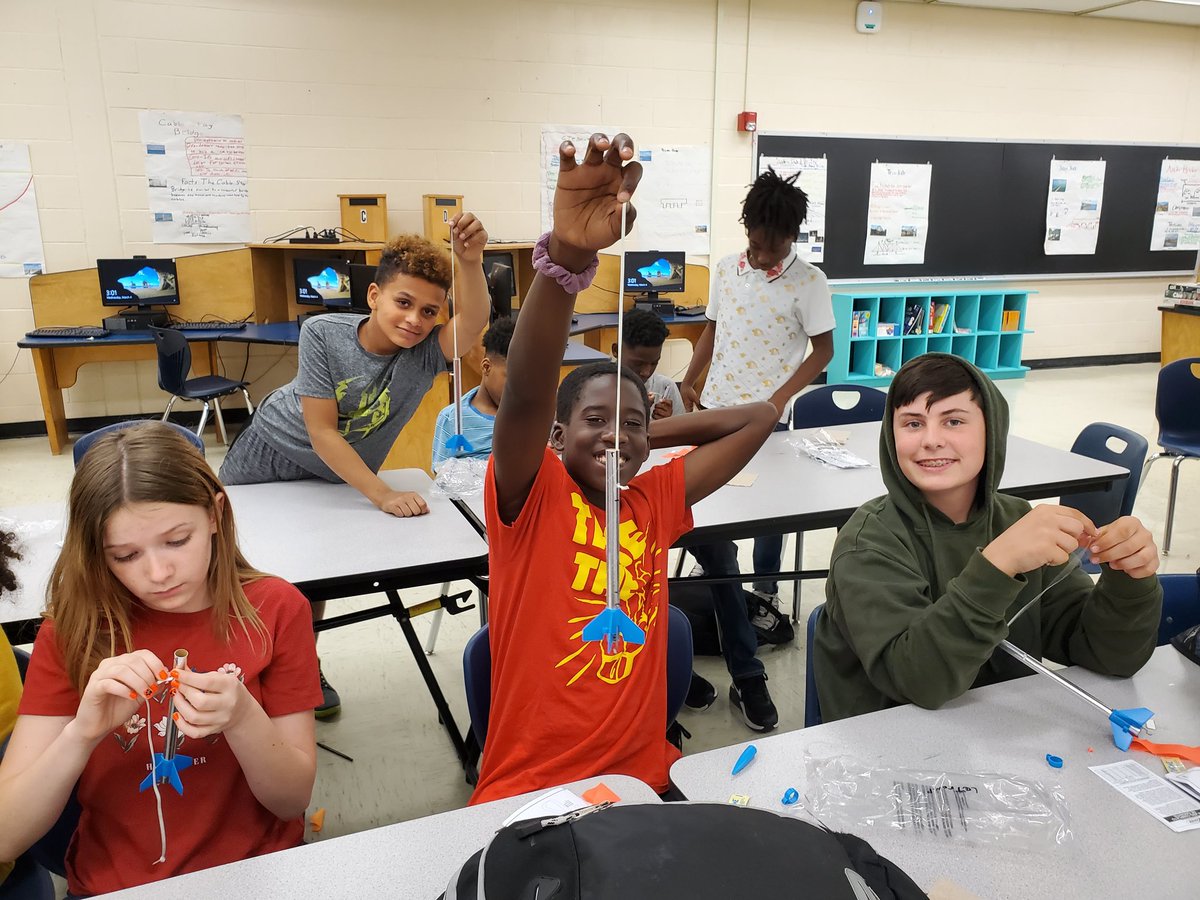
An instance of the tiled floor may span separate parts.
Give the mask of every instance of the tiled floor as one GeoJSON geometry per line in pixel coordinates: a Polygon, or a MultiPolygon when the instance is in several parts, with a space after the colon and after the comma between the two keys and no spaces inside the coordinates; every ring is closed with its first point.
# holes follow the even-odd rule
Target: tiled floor
{"type": "MultiPolygon", "coordinates": [[[[454,761],[451,748],[396,625],[383,619],[323,634],[319,644],[326,674],[342,695],[344,711],[338,720],[318,725],[318,739],[354,757],[353,763],[319,751],[319,773],[313,804],[328,809],[322,839],[461,806],[471,793],[454,761]]],[[[1125,425],[1154,440],[1157,432],[1153,411],[1157,365],[1134,365],[1032,372],[1026,379],[1000,383],[1011,405],[1013,433],[1067,449],[1083,426],[1098,419],[1125,425]]],[[[73,470],[69,455],[51,457],[45,437],[0,442],[0,506],[62,499],[73,470]]],[[[751,734],[731,711],[727,699],[728,682],[719,658],[698,659],[697,668],[718,686],[719,700],[703,714],[684,713],[683,722],[693,735],[685,750],[692,753],[745,740],[751,734]]],[[[1183,468],[1172,553],[1165,561],[1164,572],[1193,571],[1200,562],[1200,465],[1183,468]]],[[[763,653],[784,730],[802,725],[805,652],[802,636],[795,645],[763,653]]],[[[462,694],[461,651],[478,622],[473,613],[445,619],[432,663],[461,727],[466,725],[465,701],[462,694]]],[[[1161,542],[1170,465],[1159,463],[1140,492],[1136,512],[1161,542]]],[[[809,533],[805,543],[805,565],[818,568],[827,562],[834,532],[809,533]]],[[[823,598],[823,584],[808,582],[802,590],[802,617],[823,598]]],[[[404,592],[410,604],[434,596],[436,587],[404,592]]],[[[209,434],[209,461],[218,467],[224,451],[209,434]]],[[[340,612],[371,600],[336,603],[340,612]]],[[[749,568],[749,543],[741,554],[744,567],[749,568]]],[[[418,633],[427,633],[428,621],[417,621],[418,633]]]]}

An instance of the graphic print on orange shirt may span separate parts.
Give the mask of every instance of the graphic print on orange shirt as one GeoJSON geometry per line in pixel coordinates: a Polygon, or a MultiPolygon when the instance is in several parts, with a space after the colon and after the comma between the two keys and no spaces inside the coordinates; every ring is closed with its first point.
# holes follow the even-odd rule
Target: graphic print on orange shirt
{"type": "MultiPolygon", "coordinates": [[[[574,490],[570,495],[575,511],[575,523],[571,541],[577,547],[573,560],[572,599],[580,605],[580,614],[568,619],[566,625],[572,629],[571,641],[580,642],[583,629],[606,605],[607,572],[605,527],[603,521],[595,516],[588,502],[574,490]]],[[[660,589],[656,575],[660,549],[650,542],[644,530],[632,519],[619,524],[620,562],[620,599],[623,610],[645,633],[647,644],[657,623],[660,589]]],[[[619,683],[631,674],[644,645],[627,644],[618,638],[610,653],[604,641],[585,643],[557,663],[555,668],[566,670],[568,687],[586,675],[609,684],[619,683]]]]}

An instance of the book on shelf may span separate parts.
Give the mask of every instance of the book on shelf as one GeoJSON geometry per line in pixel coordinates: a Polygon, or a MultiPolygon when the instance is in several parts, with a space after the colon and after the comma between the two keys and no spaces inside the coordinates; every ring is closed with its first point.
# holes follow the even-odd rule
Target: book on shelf
{"type": "Polygon", "coordinates": [[[925,308],[923,303],[909,303],[906,309],[905,324],[903,333],[906,335],[919,335],[923,333],[925,314],[925,308]]]}
{"type": "Polygon", "coordinates": [[[865,337],[870,335],[870,322],[871,314],[870,310],[856,310],[852,312],[851,333],[851,337],[865,337]]]}
{"type": "Polygon", "coordinates": [[[1002,316],[1001,331],[1010,332],[1019,330],[1020,322],[1020,310],[1004,310],[1002,316]]]}
{"type": "Polygon", "coordinates": [[[945,325],[949,315],[950,309],[950,304],[946,302],[936,302],[933,308],[933,318],[930,329],[930,334],[940,334],[944,333],[945,325]]]}
{"type": "Polygon", "coordinates": [[[1163,296],[1168,299],[1181,300],[1191,300],[1200,298],[1200,294],[1193,291],[1181,290],[1174,290],[1169,288],[1164,291],[1163,296]]]}
{"type": "Polygon", "coordinates": [[[1169,291],[1175,291],[1191,293],[1195,293],[1200,290],[1200,283],[1192,282],[1194,283],[1169,283],[1166,290],[1169,291]]]}
{"type": "Polygon", "coordinates": [[[1200,308],[1200,294],[1192,298],[1174,298],[1174,304],[1177,307],[1200,308]]]}

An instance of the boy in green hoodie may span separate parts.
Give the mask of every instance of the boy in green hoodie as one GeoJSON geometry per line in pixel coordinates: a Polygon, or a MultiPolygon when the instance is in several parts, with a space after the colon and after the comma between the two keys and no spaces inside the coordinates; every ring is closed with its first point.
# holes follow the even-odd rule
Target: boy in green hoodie
{"type": "Polygon", "coordinates": [[[1029,674],[1029,670],[997,647],[1005,638],[1035,656],[1112,675],[1131,677],[1147,660],[1154,649],[1163,595],[1155,574],[1160,560],[1150,532],[1132,515],[1099,528],[1077,510],[1050,504],[1037,505],[997,492],[1003,470],[1008,429],[1008,406],[992,382],[975,367],[954,356],[931,353],[910,361],[897,373],[888,396],[880,439],[880,466],[888,494],[862,505],[840,531],[833,548],[825,609],[811,647],[823,720],[832,721],[909,702],[935,709],[971,688],[1029,674]],[[1103,568],[1098,584],[1076,567],[1009,626],[1014,615],[1060,576],[1073,551],[1084,547],[1103,568]]]}

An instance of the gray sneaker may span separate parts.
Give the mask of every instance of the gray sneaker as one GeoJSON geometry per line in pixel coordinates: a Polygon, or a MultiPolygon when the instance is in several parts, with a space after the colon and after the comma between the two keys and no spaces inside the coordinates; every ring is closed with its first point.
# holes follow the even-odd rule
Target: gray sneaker
{"type": "Polygon", "coordinates": [[[792,642],[795,637],[794,629],[787,614],[781,610],[778,594],[771,594],[754,590],[746,591],[748,612],[752,624],[761,642],[772,644],[782,644],[792,642]]]}

